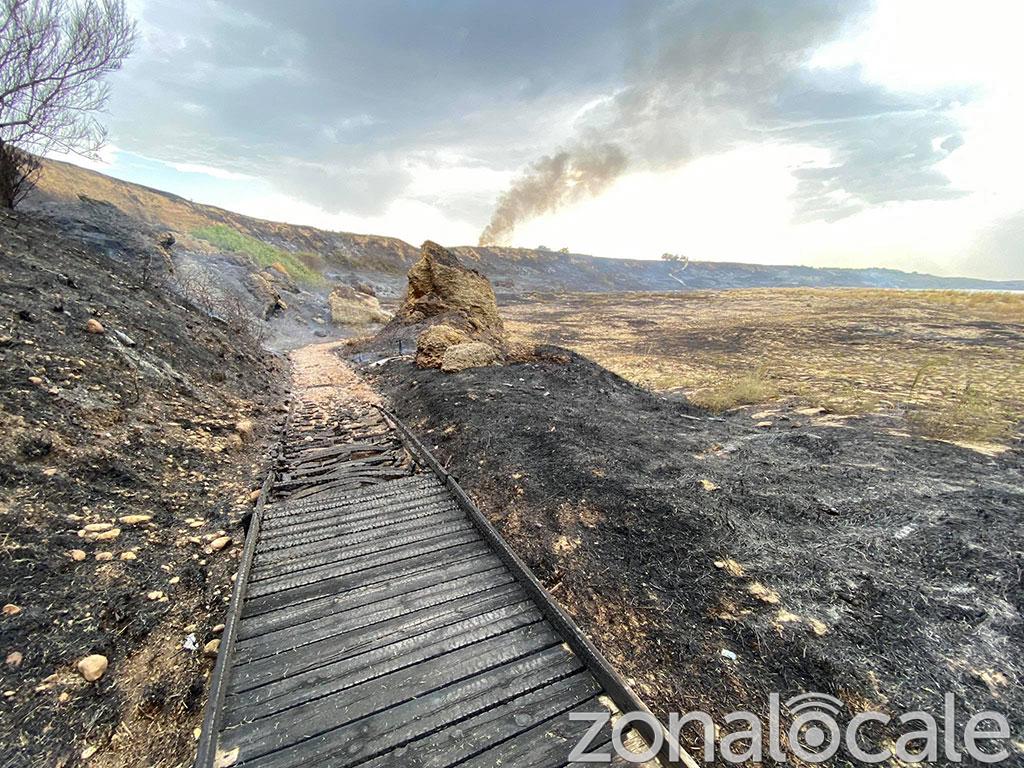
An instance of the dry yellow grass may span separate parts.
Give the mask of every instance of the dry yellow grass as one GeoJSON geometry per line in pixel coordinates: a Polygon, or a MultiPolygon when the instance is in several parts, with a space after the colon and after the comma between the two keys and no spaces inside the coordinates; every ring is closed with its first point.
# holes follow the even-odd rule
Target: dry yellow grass
{"type": "Polygon", "coordinates": [[[789,397],[842,414],[880,412],[906,416],[909,427],[927,436],[961,440],[998,440],[1012,432],[1024,416],[1024,294],[898,291],[874,289],[759,289],[716,292],[548,295],[502,308],[511,331],[528,342],[561,344],[582,353],[635,383],[660,391],[680,391],[703,405],[719,409],[789,397]]]}

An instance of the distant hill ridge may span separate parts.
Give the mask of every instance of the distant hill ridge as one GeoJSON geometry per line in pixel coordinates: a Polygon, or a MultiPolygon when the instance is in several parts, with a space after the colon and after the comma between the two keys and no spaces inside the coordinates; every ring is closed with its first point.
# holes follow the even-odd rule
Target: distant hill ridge
{"type": "MultiPolygon", "coordinates": [[[[677,263],[654,260],[603,258],[580,254],[520,248],[461,246],[454,249],[460,257],[489,277],[500,294],[533,291],[659,291],[771,287],[855,287],[931,289],[1024,290],[1024,281],[995,281],[961,277],[944,277],[879,268],[857,269],[692,261],[684,269],[677,263]]],[[[194,203],[176,195],[118,179],[62,162],[46,160],[35,196],[35,203],[54,201],[76,203],[81,196],[110,203],[129,216],[153,226],[188,235],[210,226],[227,226],[249,236],[289,251],[318,254],[328,270],[372,277],[399,290],[408,267],[418,259],[419,249],[394,237],[326,231],[309,226],[273,222],[249,217],[213,206],[194,203]]]]}

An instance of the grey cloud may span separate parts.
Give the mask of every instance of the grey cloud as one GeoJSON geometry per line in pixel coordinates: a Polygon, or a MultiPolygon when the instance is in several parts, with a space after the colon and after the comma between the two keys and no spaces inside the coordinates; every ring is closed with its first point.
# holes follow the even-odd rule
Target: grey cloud
{"type": "MultiPolygon", "coordinates": [[[[628,168],[667,169],[703,155],[767,137],[811,143],[829,149],[835,161],[829,168],[800,168],[796,197],[799,216],[831,218],[888,200],[946,197],[955,193],[933,165],[962,141],[941,100],[919,104],[864,83],[855,70],[811,79],[803,68],[810,53],[858,21],[868,4],[835,0],[682,0],[675,2],[595,0],[586,4],[460,0],[345,2],[330,0],[225,0],[183,4],[176,0],[144,0],[144,42],[114,84],[110,123],[112,140],[124,148],[166,160],[201,162],[256,176],[330,211],[378,213],[409,188],[405,159],[432,151],[459,154],[487,167],[528,169],[499,205],[504,234],[519,220],[600,191],[628,168]],[[606,98],[580,117],[568,140],[551,142],[565,116],[599,97],[606,98]]],[[[480,200],[450,195],[437,201],[451,216],[480,216],[480,200]]]]}

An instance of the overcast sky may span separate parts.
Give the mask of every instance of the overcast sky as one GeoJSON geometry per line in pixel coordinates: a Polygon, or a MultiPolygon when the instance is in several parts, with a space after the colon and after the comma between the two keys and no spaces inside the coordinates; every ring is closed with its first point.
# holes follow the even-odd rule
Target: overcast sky
{"type": "Polygon", "coordinates": [[[516,2],[339,2],[335,0],[131,0],[142,36],[136,53],[113,79],[104,172],[256,216],[336,229],[398,236],[416,244],[427,238],[450,244],[475,243],[489,222],[501,241],[531,247],[541,244],[602,256],[657,258],[666,250],[699,259],[840,266],[874,266],[998,278],[1024,278],[1024,47],[1019,44],[1024,2],[763,0],[516,2]]]}

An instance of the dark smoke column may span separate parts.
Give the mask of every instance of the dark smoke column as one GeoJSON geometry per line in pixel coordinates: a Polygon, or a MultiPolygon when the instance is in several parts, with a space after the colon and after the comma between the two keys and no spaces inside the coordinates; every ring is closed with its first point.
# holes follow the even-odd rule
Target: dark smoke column
{"type": "Polygon", "coordinates": [[[582,145],[538,160],[502,194],[489,223],[480,235],[479,246],[506,244],[519,224],[573,202],[599,194],[624,172],[628,164],[627,156],[618,145],[609,143],[593,145],[582,145]]]}

